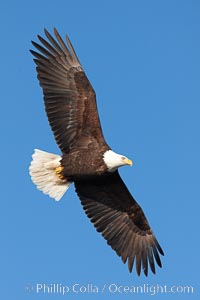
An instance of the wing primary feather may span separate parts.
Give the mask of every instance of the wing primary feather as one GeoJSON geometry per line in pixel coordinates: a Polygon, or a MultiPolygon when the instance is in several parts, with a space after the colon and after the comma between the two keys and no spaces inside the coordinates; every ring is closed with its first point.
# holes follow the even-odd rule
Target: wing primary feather
{"type": "Polygon", "coordinates": [[[58,51],[54,48],[53,48],[51,44],[50,44],[43,38],[39,35],[38,34],[38,38],[40,41],[50,52],[54,54],[55,57],[58,53],[58,51]]]}
{"type": "Polygon", "coordinates": [[[49,57],[53,59],[55,59],[55,57],[48,51],[42,46],[37,43],[33,41],[32,42],[33,46],[37,49],[47,57],[49,58],[49,57]]]}
{"type": "Polygon", "coordinates": [[[143,236],[141,241],[142,247],[141,245],[142,250],[143,248],[141,257],[142,263],[142,268],[145,275],[146,277],[148,274],[148,267],[147,252],[147,247],[145,239],[145,236],[143,236]]]}
{"type": "Polygon", "coordinates": [[[46,71],[47,69],[51,69],[55,72],[59,72],[59,73],[62,78],[64,74],[66,77],[68,73],[66,68],[64,68],[64,66],[55,62],[52,60],[51,59],[51,63],[48,58],[33,50],[30,50],[31,54],[37,58],[33,60],[36,64],[36,65],[40,67],[41,65],[46,67],[46,71]]]}
{"type": "Polygon", "coordinates": [[[48,62],[48,59],[39,53],[31,49],[30,51],[33,56],[37,58],[37,61],[41,60],[42,62],[44,60],[48,62]]]}
{"type": "MultiPolygon", "coordinates": [[[[65,55],[69,55],[69,53],[70,55],[69,50],[66,46],[66,45],[58,32],[56,28],[54,28],[54,33],[63,50],[65,54],[65,55]]],[[[77,56],[76,59],[78,60],[77,56]]],[[[72,52],[75,53],[75,52],[76,51],[72,52]]]]}
{"type": "Polygon", "coordinates": [[[47,49],[46,49],[42,46],[35,42],[32,42],[34,46],[46,56],[51,58],[51,62],[54,66],[55,65],[54,60],[64,67],[65,65],[65,60],[67,60],[67,57],[64,55],[63,57],[63,53],[54,48],[46,41],[40,36],[38,34],[38,38],[40,41],[47,49]]]}
{"type": "Polygon", "coordinates": [[[70,40],[68,36],[66,36],[66,38],[67,44],[70,50],[70,51],[76,60],[77,64],[81,65],[80,64],[80,63],[75,51],[70,40]]]}
{"type": "Polygon", "coordinates": [[[62,49],[57,42],[52,36],[45,28],[44,31],[44,32],[47,38],[48,38],[51,43],[55,48],[60,55],[64,55],[63,54],[65,55],[64,51],[62,49]]]}
{"type": "Polygon", "coordinates": [[[134,253],[131,257],[128,257],[128,269],[131,274],[132,272],[132,271],[134,264],[136,256],[134,253]]]}
{"type": "Polygon", "coordinates": [[[157,249],[155,245],[154,244],[152,248],[153,250],[154,256],[159,267],[162,267],[162,264],[158,253],[157,249]]]}
{"type": "Polygon", "coordinates": [[[160,253],[160,254],[164,256],[164,252],[157,240],[155,237],[155,243],[157,248],[160,253]]]}
{"type": "Polygon", "coordinates": [[[139,277],[141,273],[141,252],[138,252],[136,255],[136,271],[138,275],[139,277]]]}
{"type": "Polygon", "coordinates": [[[147,249],[147,254],[149,262],[150,267],[152,272],[155,274],[155,266],[152,252],[152,248],[149,246],[147,249]]]}
{"type": "Polygon", "coordinates": [[[133,235],[135,236],[130,237],[130,241],[128,247],[128,267],[130,274],[132,271],[133,267],[135,259],[135,258],[137,251],[137,236],[133,235]]]}

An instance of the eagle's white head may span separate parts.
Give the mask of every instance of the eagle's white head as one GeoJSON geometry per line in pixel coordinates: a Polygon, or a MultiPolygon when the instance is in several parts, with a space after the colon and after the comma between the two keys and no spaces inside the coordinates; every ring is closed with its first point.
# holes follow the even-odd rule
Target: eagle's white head
{"type": "Polygon", "coordinates": [[[111,150],[109,150],[105,152],[103,156],[104,163],[105,163],[107,167],[109,172],[113,172],[119,167],[126,165],[132,166],[132,161],[126,157],[111,150]]]}

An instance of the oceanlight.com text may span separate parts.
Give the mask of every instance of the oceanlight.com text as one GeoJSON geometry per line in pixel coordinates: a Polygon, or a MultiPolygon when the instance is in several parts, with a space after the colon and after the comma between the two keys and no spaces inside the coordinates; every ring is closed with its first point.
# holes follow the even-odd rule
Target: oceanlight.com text
{"type": "Polygon", "coordinates": [[[52,294],[63,295],[63,296],[71,294],[131,294],[148,294],[152,296],[159,294],[194,294],[195,291],[193,286],[189,285],[171,285],[157,284],[153,285],[149,284],[144,284],[136,286],[137,285],[128,285],[115,283],[103,284],[98,284],[88,283],[84,284],[78,283],[69,284],[55,283],[45,284],[47,283],[38,283],[33,285],[29,283],[25,288],[26,292],[28,293],[52,295],[52,294]]]}

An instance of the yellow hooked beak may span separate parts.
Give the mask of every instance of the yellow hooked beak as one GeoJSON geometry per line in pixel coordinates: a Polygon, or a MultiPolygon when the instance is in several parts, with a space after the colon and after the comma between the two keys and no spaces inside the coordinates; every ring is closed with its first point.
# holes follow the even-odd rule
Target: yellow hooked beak
{"type": "Polygon", "coordinates": [[[130,166],[134,165],[133,164],[132,160],[128,159],[129,158],[125,158],[123,159],[124,163],[125,164],[130,166]]]}

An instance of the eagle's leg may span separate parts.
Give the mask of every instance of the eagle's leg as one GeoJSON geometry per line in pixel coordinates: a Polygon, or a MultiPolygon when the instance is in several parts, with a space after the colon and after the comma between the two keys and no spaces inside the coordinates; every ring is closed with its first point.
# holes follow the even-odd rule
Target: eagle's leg
{"type": "Polygon", "coordinates": [[[56,167],[55,171],[57,175],[59,178],[59,179],[64,180],[65,178],[62,174],[62,172],[64,168],[63,166],[60,166],[56,167]]]}

